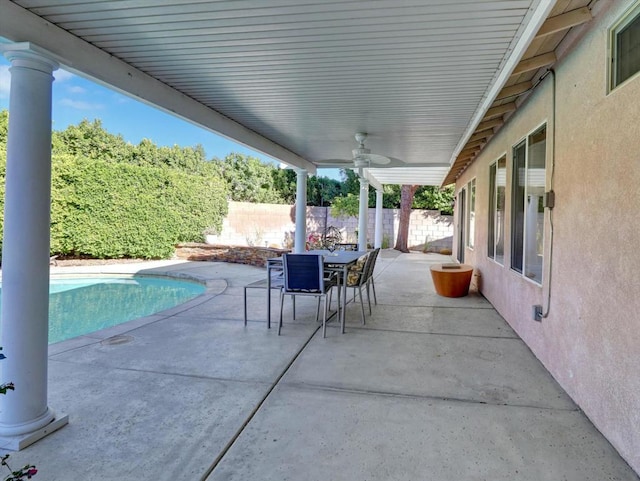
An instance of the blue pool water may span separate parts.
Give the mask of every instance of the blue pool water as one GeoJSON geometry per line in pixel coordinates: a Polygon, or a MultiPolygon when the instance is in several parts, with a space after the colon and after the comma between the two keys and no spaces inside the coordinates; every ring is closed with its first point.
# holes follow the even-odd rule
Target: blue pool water
{"type": "Polygon", "coordinates": [[[54,343],[159,312],[185,302],[205,292],[205,286],[194,282],[164,278],[139,276],[129,277],[98,277],[51,279],[49,302],[49,343],[54,343]]]}

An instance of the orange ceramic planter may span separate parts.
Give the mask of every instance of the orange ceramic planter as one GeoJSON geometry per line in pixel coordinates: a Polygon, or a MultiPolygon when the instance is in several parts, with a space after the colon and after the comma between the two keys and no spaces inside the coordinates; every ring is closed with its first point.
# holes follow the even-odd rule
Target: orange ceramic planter
{"type": "Polygon", "coordinates": [[[442,264],[430,266],[431,274],[436,292],[440,295],[446,297],[462,297],[468,295],[469,288],[473,272],[473,266],[461,264],[458,268],[443,268],[442,264]]]}

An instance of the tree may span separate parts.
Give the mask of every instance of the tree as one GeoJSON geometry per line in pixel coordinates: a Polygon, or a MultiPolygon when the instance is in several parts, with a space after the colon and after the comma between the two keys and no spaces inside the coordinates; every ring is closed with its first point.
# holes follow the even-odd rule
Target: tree
{"type": "MultiPolygon", "coordinates": [[[[415,193],[412,206],[413,209],[420,209],[437,210],[444,214],[452,214],[453,186],[442,189],[435,186],[419,186],[415,193]]],[[[401,185],[384,185],[384,189],[383,208],[400,208],[401,198],[401,185]]]]}
{"type": "MultiPolygon", "coordinates": [[[[360,182],[358,174],[354,170],[350,169],[341,169],[342,185],[342,195],[345,196],[349,194],[353,194],[359,198],[360,192],[360,182]]],[[[375,207],[375,189],[369,189],[368,202],[368,207],[375,207]]]]}
{"type": "Polygon", "coordinates": [[[450,186],[444,189],[441,189],[435,186],[423,186],[418,189],[415,194],[413,204],[413,208],[424,209],[437,210],[445,214],[452,214],[453,197],[454,193],[454,187],[450,186]]]}
{"type": "Polygon", "coordinates": [[[415,193],[419,186],[415,185],[402,185],[401,190],[401,201],[398,232],[395,249],[405,253],[409,252],[408,245],[408,235],[411,211],[412,206],[415,193]]]}
{"type": "Polygon", "coordinates": [[[0,148],[6,149],[8,130],[8,110],[4,110],[0,111],[0,148]]]}
{"type": "Polygon", "coordinates": [[[334,199],[331,208],[331,215],[336,218],[340,218],[357,217],[359,214],[359,196],[349,192],[346,196],[339,196],[334,199]]]}
{"type": "Polygon", "coordinates": [[[273,169],[272,174],[274,188],[278,193],[283,202],[287,204],[295,204],[297,178],[295,170],[289,169],[273,169]]]}
{"type": "Polygon", "coordinates": [[[322,206],[331,205],[335,198],[340,195],[342,186],[340,181],[321,176],[310,176],[307,180],[307,205],[322,206]]]}
{"type": "Polygon", "coordinates": [[[276,189],[273,174],[274,166],[265,164],[256,158],[236,153],[231,153],[222,160],[217,160],[221,168],[222,175],[227,185],[232,200],[244,202],[263,203],[284,203],[284,200],[276,189]]]}
{"type": "Polygon", "coordinates": [[[52,155],[69,154],[73,156],[80,156],[85,158],[124,162],[129,160],[133,154],[134,147],[125,141],[121,135],[114,135],[103,129],[101,120],[96,119],[91,122],[85,118],[77,125],[69,125],[64,131],[53,131],[52,136],[52,155]]]}
{"type": "Polygon", "coordinates": [[[331,215],[337,218],[344,217],[355,217],[359,215],[359,197],[351,193],[350,193],[345,196],[340,196],[335,198],[332,205],[331,210],[331,215]]]}

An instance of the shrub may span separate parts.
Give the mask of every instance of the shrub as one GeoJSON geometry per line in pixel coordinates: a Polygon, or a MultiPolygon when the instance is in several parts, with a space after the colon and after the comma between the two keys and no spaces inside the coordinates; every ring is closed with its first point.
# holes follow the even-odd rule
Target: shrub
{"type": "Polygon", "coordinates": [[[53,165],[52,181],[51,252],[56,254],[105,258],[131,257],[144,258],[165,258],[172,255],[177,242],[200,242],[204,228],[213,227],[220,228],[227,211],[226,191],[221,179],[190,174],[170,168],[142,166],[63,156],[56,158],[53,165]]]}

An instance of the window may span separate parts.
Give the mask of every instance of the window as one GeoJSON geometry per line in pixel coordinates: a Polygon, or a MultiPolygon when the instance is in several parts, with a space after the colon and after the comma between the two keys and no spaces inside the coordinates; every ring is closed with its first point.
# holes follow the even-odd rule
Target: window
{"type": "Polygon", "coordinates": [[[472,179],[468,184],[468,205],[466,222],[467,240],[466,245],[470,248],[474,248],[475,230],[475,205],[476,183],[476,179],[472,179]]]}
{"type": "Polygon", "coordinates": [[[630,9],[613,27],[610,31],[611,65],[610,80],[611,78],[610,88],[613,89],[640,71],[640,1],[635,6],[630,9]]]}
{"type": "Polygon", "coordinates": [[[512,197],[511,268],[537,283],[542,284],[543,260],[544,220],[543,200],[545,191],[546,175],[546,126],[543,126],[513,148],[512,197]]]}
{"type": "Polygon", "coordinates": [[[466,197],[467,199],[466,185],[459,191],[456,205],[458,228],[458,239],[457,245],[458,247],[457,258],[460,263],[464,263],[465,259],[465,251],[467,240],[467,226],[466,228],[467,220],[467,216],[466,214],[467,210],[466,197]]]}
{"type": "Polygon", "coordinates": [[[500,264],[504,264],[504,237],[505,205],[506,175],[506,155],[490,166],[490,189],[489,196],[488,257],[493,259],[500,264]]]}
{"type": "Polygon", "coordinates": [[[525,160],[526,146],[526,141],[523,141],[513,148],[512,193],[511,244],[511,268],[516,271],[522,273],[523,267],[523,251],[524,239],[523,241],[524,225],[525,172],[526,166],[525,160]]]}

